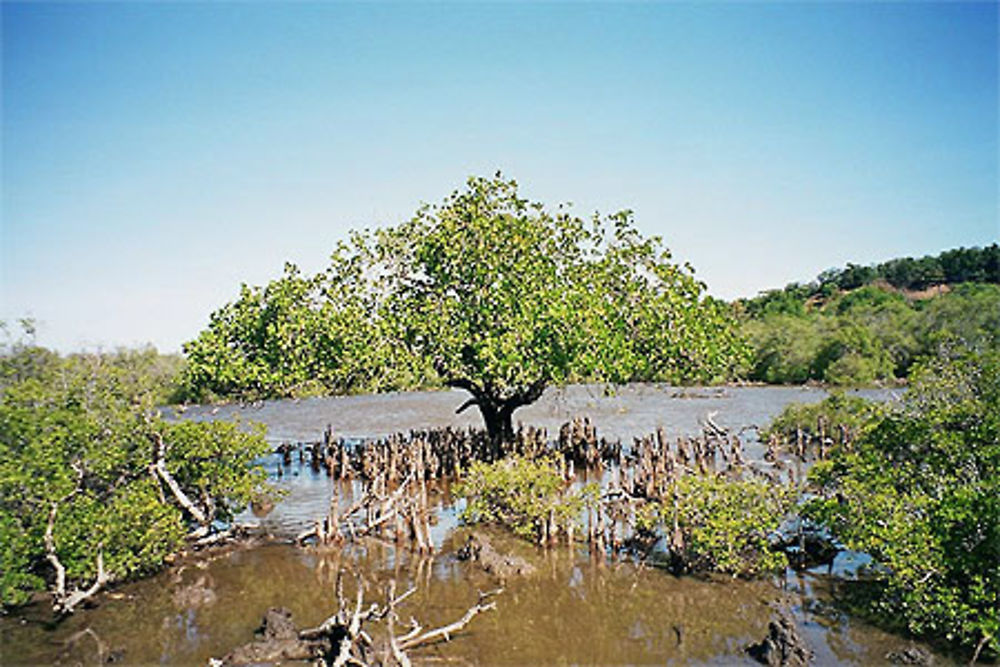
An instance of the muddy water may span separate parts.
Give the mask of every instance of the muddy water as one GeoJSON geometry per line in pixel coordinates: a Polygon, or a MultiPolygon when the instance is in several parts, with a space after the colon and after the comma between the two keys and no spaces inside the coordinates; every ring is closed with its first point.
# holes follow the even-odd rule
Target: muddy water
{"type": "MultiPolygon", "coordinates": [[[[764,425],[789,402],[817,402],[827,394],[823,389],[809,387],[743,387],[677,388],[659,384],[634,384],[616,388],[593,385],[578,385],[547,389],[540,400],[515,412],[514,421],[548,429],[551,437],[556,437],[560,425],[575,417],[588,416],[597,425],[600,437],[626,440],[651,433],[661,426],[671,435],[691,435],[699,432],[699,421],[710,412],[719,426],[738,430],[749,425],[764,425]]],[[[352,438],[380,437],[411,429],[481,426],[481,420],[474,407],[457,416],[454,412],[469,396],[465,391],[442,391],[305,399],[298,401],[269,401],[254,405],[198,406],[184,411],[183,416],[190,419],[238,419],[266,423],[271,440],[295,442],[318,439],[326,425],[331,425],[338,436],[352,438]]],[[[873,389],[853,392],[863,396],[882,399],[891,397],[892,391],[873,389]]]]}
{"type": "MultiPolygon", "coordinates": [[[[445,658],[461,663],[554,664],[751,664],[742,649],[765,634],[772,606],[791,608],[820,664],[884,664],[886,653],[910,644],[830,610],[817,597],[823,581],[817,574],[781,582],[712,581],[673,577],[661,571],[628,563],[599,563],[580,551],[564,549],[543,553],[494,533],[493,540],[501,549],[529,557],[538,569],[536,573],[509,582],[497,599],[497,610],[483,614],[450,643],[419,650],[414,658],[445,658]]],[[[278,544],[191,559],[150,580],[124,586],[102,599],[98,608],[82,611],[52,630],[29,615],[28,623],[2,622],[3,663],[96,664],[112,656],[128,664],[203,664],[252,639],[253,631],[268,606],[287,606],[301,626],[315,626],[335,610],[334,584],[337,571],[346,571],[346,595],[352,600],[356,585],[351,575],[362,572],[366,581],[366,599],[378,600],[391,578],[403,588],[415,584],[419,591],[399,610],[403,620],[413,615],[426,629],[457,620],[476,600],[479,592],[495,588],[497,583],[471,565],[452,557],[454,541],[448,540],[435,558],[419,558],[380,544],[319,553],[278,544]]]]}
{"type": "MultiPolygon", "coordinates": [[[[887,652],[911,646],[907,640],[887,634],[841,612],[830,602],[829,581],[822,571],[757,582],[677,578],[657,569],[628,562],[598,563],[583,549],[560,548],[546,553],[493,531],[494,545],[530,559],[538,568],[536,574],[508,582],[495,611],[480,616],[452,642],[420,650],[416,656],[466,663],[548,664],[749,664],[743,646],[764,636],[773,606],[790,608],[816,656],[816,664],[885,664],[887,652]]],[[[456,620],[476,601],[478,592],[498,585],[473,565],[452,556],[463,535],[445,487],[434,494],[439,506],[433,537],[438,550],[434,558],[420,558],[375,541],[337,551],[315,552],[280,543],[192,556],[151,579],[120,586],[99,597],[97,605],[53,626],[41,605],[0,620],[0,664],[95,664],[113,659],[129,664],[203,664],[248,641],[268,606],[288,606],[300,626],[316,625],[337,609],[333,590],[337,572],[346,572],[347,594],[352,597],[357,574],[367,582],[366,599],[379,599],[388,580],[396,579],[401,590],[415,584],[419,590],[399,612],[404,621],[414,615],[426,629],[456,620]]],[[[603,436],[629,438],[665,426],[671,435],[697,432],[699,419],[712,410],[716,423],[731,427],[764,423],[789,400],[820,400],[822,391],[764,388],[686,391],[683,399],[671,388],[639,385],[606,397],[599,388],[579,387],[547,394],[540,404],[517,414],[523,421],[555,428],[572,415],[589,414],[603,436]]],[[[190,409],[187,415],[196,419],[250,417],[267,422],[275,441],[315,440],[327,422],[341,435],[356,437],[383,435],[402,429],[475,423],[452,414],[462,394],[438,393],[269,403],[259,408],[190,409]]],[[[290,496],[264,519],[245,515],[276,535],[289,535],[326,511],[333,483],[304,466],[293,466],[277,481],[290,496]]],[[[278,464],[272,457],[267,465],[275,476],[278,464]]],[[[937,655],[938,664],[950,664],[949,657],[937,655]]]]}

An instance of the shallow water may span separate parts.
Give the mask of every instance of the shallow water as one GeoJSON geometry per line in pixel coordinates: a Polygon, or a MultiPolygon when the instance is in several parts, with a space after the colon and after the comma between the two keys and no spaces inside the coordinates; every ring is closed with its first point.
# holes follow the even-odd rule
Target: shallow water
{"type": "MultiPolygon", "coordinates": [[[[630,561],[600,562],[584,548],[563,547],[545,552],[492,530],[494,545],[527,558],[539,568],[535,574],[508,582],[493,611],[479,616],[450,643],[419,650],[414,656],[467,663],[549,664],[750,664],[743,647],[765,636],[773,607],[789,608],[816,656],[816,664],[885,664],[887,653],[912,644],[842,613],[830,601],[830,580],[819,571],[769,581],[709,580],[674,576],[630,561]]],[[[426,629],[458,619],[476,601],[478,593],[498,584],[475,566],[453,556],[464,529],[458,527],[446,486],[436,487],[431,499],[440,507],[432,532],[438,553],[431,559],[373,541],[333,551],[314,551],[280,543],[192,556],[151,579],[120,586],[98,597],[98,604],[53,627],[43,606],[30,607],[0,621],[0,664],[94,664],[112,657],[129,664],[203,664],[250,640],[268,606],[288,606],[300,628],[318,624],[335,610],[334,581],[343,570],[349,600],[359,573],[367,582],[366,600],[381,599],[387,581],[396,578],[400,591],[416,584],[418,591],[399,612],[404,620],[414,615],[426,629]]],[[[624,388],[616,396],[604,396],[598,387],[575,387],[547,394],[539,404],[517,414],[523,421],[548,427],[552,435],[570,416],[589,415],[603,437],[629,439],[664,426],[670,436],[696,433],[706,412],[713,411],[718,424],[735,429],[751,424],[762,425],[790,400],[820,400],[822,390],[791,388],[734,388],[683,391],[696,397],[678,398],[670,387],[643,385],[624,388]]],[[[341,436],[374,437],[405,429],[473,425],[475,420],[452,412],[464,400],[460,392],[270,402],[259,408],[191,408],[185,416],[198,419],[252,417],[269,423],[274,441],[316,440],[328,422],[341,436]]],[[[326,512],[334,482],[304,466],[293,465],[278,481],[290,495],[263,519],[246,515],[274,534],[290,535],[326,512]]],[[[273,476],[279,470],[276,456],[266,462],[273,476]]],[[[951,664],[949,657],[937,655],[938,664],[951,664]]]]}
{"type": "MultiPolygon", "coordinates": [[[[525,424],[548,429],[549,439],[557,437],[560,426],[573,418],[587,416],[597,428],[597,436],[630,444],[632,438],[647,436],[662,427],[669,438],[698,435],[708,414],[717,425],[737,432],[742,430],[749,458],[763,456],[751,426],[764,426],[790,402],[819,402],[828,392],[814,387],[738,387],[680,388],[657,384],[635,384],[617,388],[610,396],[604,386],[584,385],[548,389],[538,402],[515,412],[515,418],[525,424]]],[[[269,440],[274,444],[318,441],[329,424],[337,437],[361,439],[383,437],[402,431],[450,427],[481,427],[481,420],[473,409],[457,416],[454,411],[468,398],[462,390],[272,401],[256,405],[196,406],[185,410],[180,417],[195,420],[233,419],[266,423],[269,440]]],[[[292,536],[326,513],[334,483],[323,473],[295,467],[277,480],[280,469],[277,458],[272,457],[263,462],[269,473],[288,494],[287,499],[260,523],[269,531],[292,536]]],[[[893,397],[889,390],[867,389],[853,392],[868,398],[883,400],[893,397]]],[[[797,474],[802,475],[798,460],[792,462],[797,474]]],[[[254,520],[246,514],[239,521],[254,520]]]]}
{"type": "MultiPolygon", "coordinates": [[[[662,571],[625,562],[601,563],[580,550],[558,549],[545,553],[494,533],[493,541],[500,549],[526,555],[538,568],[537,573],[510,581],[497,599],[497,610],[480,615],[450,643],[419,650],[414,657],[437,656],[472,663],[545,664],[750,664],[743,647],[765,635],[773,606],[791,609],[819,664],[884,664],[886,654],[910,643],[837,613],[823,601],[823,579],[815,574],[780,582],[676,578],[662,571]]],[[[396,579],[401,591],[414,584],[419,590],[399,611],[402,618],[416,617],[426,629],[456,620],[476,601],[479,592],[495,588],[498,583],[470,564],[454,558],[452,541],[446,541],[440,555],[425,559],[378,544],[317,553],[280,543],[189,560],[151,579],[117,588],[112,597],[102,596],[99,608],[82,611],[52,630],[35,617],[23,625],[10,618],[0,623],[4,664],[37,663],[94,664],[114,654],[127,664],[203,664],[250,640],[268,606],[288,606],[300,627],[317,625],[335,610],[334,582],[338,571],[344,570],[348,600],[357,588],[352,575],[362,572],[367,582],[366,600],[381,600],[388,579],[396,579]],[[88,627],[94,634],[78,635],[88,627]]]]}
{"type": "MultiPolygon", "coordinates": [[[[700,430],[699,422],[709,413],[721,427],[737,430],[753,425],[763,426],[789,402],[817,402],[828,394],[825,390],[813,387],[675,387],[659,384],[633,384],[610,389],[601,385],[574,385],[562,388],[548,388],[538,402],[515,411],[514,421],[548,429],[550,437],[555,437],[560,426],[571,418],[587,416],[597,427],[599,436],[626,441],[649,434],[661,426],[672,436],[697,434],[700,430]]],[[[350,438],[382,437],[402,431],[448,427],[481,427],[482,421],[474,408],[459,415],[454,414],[470,395],[460,390],[439,391],[268,401],[251,405],[195,406],[182,413],[186,419],[237,419],[268,424],[268,438],[276,442],[299,442],[319,439],[325,426],[331,425],[336,436],[350,438]]],[[[851,392],[868,398],[885,399],[893,395],[891,390],[865,389],[851,392]]]]}

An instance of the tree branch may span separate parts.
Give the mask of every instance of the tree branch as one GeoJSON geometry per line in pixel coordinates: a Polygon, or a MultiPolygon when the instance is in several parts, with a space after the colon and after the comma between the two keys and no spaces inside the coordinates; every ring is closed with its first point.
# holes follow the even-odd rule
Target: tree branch
{"type": "Polygon", "coordinates": [[[57,556],[54,543],[54,527],[58,504],[54,502],[51,504],[44,536],[44,542],[47,560],[51,563],[56,573],[56,585],[53,594],[57,602],[65,595],[65,583],[66,575],[65,568],[57,556]]]}
{"type": "Polygon", "coordinates": [[[199,528],[194,535],[200,537],[207,533],[210,519],[202,509],[197,506],[183,490],[168,470],[166,463],[166,446],[160,433],[155,431],[150,436],[155,445],[153,469],[168,487],[176,500],[191,516],[199,524],[199,528]]]}
{"type": "MultiPolygon", "coordinates": [[[[102,546],[98,545],[96,578],[91,587],[83,591],[75,589],[67,594],[66,587],[66,571],[56,552],[54,538],[54,527],[58,506],[58,502],[53,502],[50,507],[45,533],[43,538],[46,552],[46,557],[56,572],[56,582],[53,594],[55,611],[66,614],[71,614],[78,605],[95,595],[110,579],[104,567],[103,552],[102,546]]],[[[75,494],[74,490],[67,498],[75,494]]]]}
{"type": "Polygon", "coordinates": [[[463,389],[472,393],[475,398],[479,400],[485,396],[484,390],[470,380],[462,378],[446,378],[444,384],[449,387],[463,389]]]}
{"type": "Polygon", "coordinates": [[[520,407],[531,404],[539,399],[542,395],[548,384],[548,379],[543,376],[527,387],[516,392],[508,399],[503,403],[503,408],[511,412],[520,407]]]}
{"type": "Polygon", "coordinates": [[[95,580],[91,587],[84,591],[77,589],[72,592],[59,601],[57,606],[58,610],[64,613],[69,614],[73,612],[76,606],[94,596],[110,579],[110,578],[104,567],[103,554],[103,549],[99,545],[97,557],[97,575],[95,580]]]}

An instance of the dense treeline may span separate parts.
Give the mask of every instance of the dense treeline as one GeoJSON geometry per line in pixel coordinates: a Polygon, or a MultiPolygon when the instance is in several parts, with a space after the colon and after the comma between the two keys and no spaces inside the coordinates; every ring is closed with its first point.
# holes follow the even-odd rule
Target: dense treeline
{"type": "Polygon", "coordinates": [[[234,423],[167,422],[156,409],[170,394],[178,360],[159,355],[152,349],[62,356],[21,340],[0,345],[0,606],[24,603],[35,591],[49,591],[56,611],[67,614],[110,583],[156,571],[168,556],[192,540],[206,539],[250,500],[270,494],[263,472],[251,464],[269,448],[260,431],[247,432],[234,423]]]}
{"type": "Polygon", "coordinates": [[[831,285],[841,290],[850,290],[880,281],[884,281],[893,287],[906,290],[922,290],[935,285],[971,282],[1000,284],[1000,246],[995,243],[985,248],[958,248],[945,251],[936,256],[926,256],[916,259],[908,257],[894,259],[876,265],[864,266],[849,263],[845,268],[831,270],[821,274],[818,281],[821,286],[831,285]]]}
{"type": "Polygon", "coordinates": [[[734,304],[743,321],[743,332],[753,349],[753,360],[746,372],[748,379],[769,383],[800,383],[812,381],[841,385],[854,385],[892,382],[907,378],[914,361],[933,353],[939,344],[950,339],[994,349],[1000,347],[1000,283],[997,277],[997,245],[984,249],[956,249],[933,258],[893,260],[873,267],[848,266],[845,270],[825,272],[818,281],[807,285],[793,284],[734,304]],[[920,299],[892,287],[894,283],[907,288],[927,287],[923,278],[916,278],[917,267],[938,266],[934,283],[943,286],[934,294],[920,299]],[[952,278],[967,279],[971,282],[945,283],[952,278]]]}

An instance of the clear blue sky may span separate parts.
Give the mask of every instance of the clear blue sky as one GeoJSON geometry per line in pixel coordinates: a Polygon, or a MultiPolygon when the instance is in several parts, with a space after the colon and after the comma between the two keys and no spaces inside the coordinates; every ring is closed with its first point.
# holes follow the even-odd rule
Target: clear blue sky
{"type": "Polygon", "coordinates": [[[812,277],[829,267],[990,243],[998,239],[998,3],[548,4],[30,3],[2,5],[2,230],[0,234],[0,319],[31,315],[39,321],[39,342],[62,350],[152,342],[164,351],[175,351],[206,324],[211,311],[237,295],[240,282],[259,284],[279,275],[286,259],[314,272],[348,229],[402,221],[423,201],[437,202],[472,174],[503,172],[518,179],[526,196],[551,203],[573,201],[579,214],[633,208],[644,232],[662,235],[678,260],[690,261],[715,295],[730,299],[812,277]]]}

